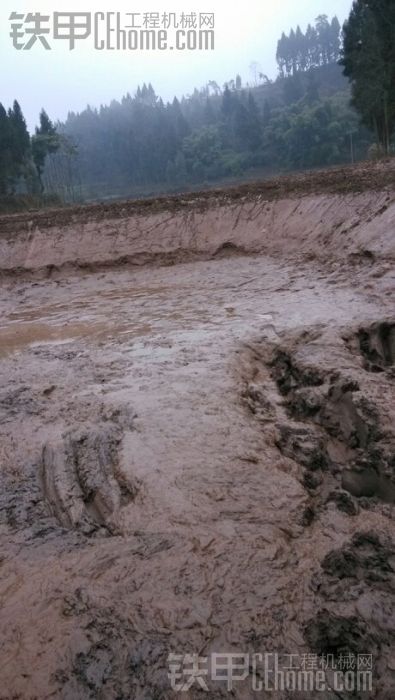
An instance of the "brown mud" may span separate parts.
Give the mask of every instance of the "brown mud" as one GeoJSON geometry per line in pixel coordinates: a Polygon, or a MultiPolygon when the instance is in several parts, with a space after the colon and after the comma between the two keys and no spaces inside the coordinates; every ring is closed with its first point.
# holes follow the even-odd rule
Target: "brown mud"
{"type": "MultiPolygon", "coordinates": [[[[393,283],[395,200],[391,163],[283,179],[220,194],[222,199],[246,196],[249,202],[212,205],[213,192],[202,195],[207,207],[195,223],[174,211],[162,230],[168,207],[194,208],[195,194],[181,204],[149,202],[35,214],[29,232],[26,215],[2,218],[0,365],[0,599],[1,699],[163,699],[176,697],[167,678],[169,652],[208,655],[213,652],[316,654],[374,654],[373,692],[358,696],[329,689],[319,695],[327,700],[351,697],[391,698],[394,680],[395,500],[395,329],[393,283]],[[152,224],[150,207],[163,222],[152,224]],[[119,254],[130,256],[119,266],[119,254]]],[[[239,682],[230,695],[218,681],[206,694],[194,687],[180,698],[265,697],[239,682]]],[[[266,695],[284,700],[291,695],[280,691],[266,695]]]]}

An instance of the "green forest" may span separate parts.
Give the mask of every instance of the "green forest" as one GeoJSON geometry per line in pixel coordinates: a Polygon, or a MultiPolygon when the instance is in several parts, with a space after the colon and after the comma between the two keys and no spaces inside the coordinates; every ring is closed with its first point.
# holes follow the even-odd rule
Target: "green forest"
{"type": "Polygon", "coordinates": [[[150,83],[139,86],[135,92],[98,108],[88,107],[80,113],[70,112],[65,122],[54,124],[43,109],[36,132],[30,137],[18,101],[7,110],[0,103],[0,196],[8,198],[16,194],[55,195],[66,202],[110,197],[147,195],[159,192],[173,192],[248,178],[267,177],[275,173],[348,163],[370,157],[378,157],[392,153],[395,118],[395,5],[392,0],[356,0],[343,29],[336,17],[321,15],[303,31],[299,26],[279,38],[276,54],[278,77],[272,81],[255,67],[252,84],[244,84],[239,74],[220,87],[214,80],[184,97],[165,104],[150,83]]]}

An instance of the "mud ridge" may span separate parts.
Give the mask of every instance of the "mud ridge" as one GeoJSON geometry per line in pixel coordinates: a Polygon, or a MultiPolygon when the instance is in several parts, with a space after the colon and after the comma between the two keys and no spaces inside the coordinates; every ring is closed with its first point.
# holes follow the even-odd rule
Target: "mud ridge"
{"type": "Polygon", "coordinates": [[[83,428],[67,434],[58,443],[48,443],[43,447],[42,460],[42,481],[44,498],[51,512],[57,519],[60,525],[66,528],[77,529],[88,535],[98,531],[111,534],[121,534],[117,517],[121,508],[134,500],[139,490],[138,480],[131,481],[122,470],[119,460],[119,445],[122,439],[121,430],[98,425],[93,428],[83,428]]]}
{"type": "MultiPolygon", "coordinates": [[[[255,361],[267,367],[267,379],[273,382],[270,399],[268,388],[248,381],[243,398],[258,419],[275,424],[275,444],[283,455],[301,466],[300,480],[311,495],[311,506],[304,519],[311,524],[316,509],[329,502],[335,502],[339,509],[351,515],[358,513],[359,506],[367,507],[377,501],[395,503],[395,434],[391,428],[381,426],[391,407],[384,402],[378,403],[369,390],[369,383],[364,376],[358,357],[361,351],[360,347],[355,350],[353,367],[346,374],[335,367],[328,355],[325,336],[319,328],[274,344],[270,343],[258,348],[255,361]],[[308,361],[311,350],[318,357],[315,363],[308,361]],[[280,398],[275,397],[275,387],[279,393],[280,398]]],[[[352,334],[354,338],[368,337],[362,344],[362,356],[369,352],[389,363],[394,362],[390,349],[394,323],[379,322],[372,325],[369,330],[359,329],[352,334]],[[372,337],[375,344],[373,350],[369,350],[372,337]]],[[[394,386],[391,373],[384,372],[381,381],[386,389],[384,396],[393,396],[394,386]]],[[[344,335],[340,328],[336,341],[336,352],[345,356],[344,335]]],[[[333,345],[329,345],[329,352],[333,352],[333,345]]]]}
{"type": "Polygon", "coordinates": [[[390,369],[395,364],[395,322],[383,321],[378,323],[373,324],[369,327],[361,327],[358,331],[358,338],[360,350],[365,360],[364,366],[368,371],[379,372],[390,369]]]}
{"type": "MultiPolygon", "coordinates": [[[[395,433],[388,419],[395,390],[391,369],[393,361],[391,346],[393,322],[386,320],[349,329],[338,328],[335,333],[320,326],[299,332],[280,334],[277,342],[260,340],[247,346],[242,373],[244,379],[243,402],[260,426],[266,443],[271,441],[285,460],[283,468],[293,473],[306,489],[309,498],[299,519],[304,531],[315,533],[334,518],[329,515],[334,507],[345,518],[361,523],[360,514],[379,511],[391,523],[395,498],[395,433]],[[366,357],[381,365],[382,372],[366,372],[366,357]]],[[[393,621],[393,596],[395,588],[395,545],[391,536],[377,530],[359,529],[348,541],[320,556],[320,568],[310,578],[310,588],[315,598],[315,614],[305,619],[302,630],[305,641],[313,653],[333,658],[334,669],[326,675],[329,688],[333,670],[341,668],[342,659],[348,655],[371,654],[374,661],[373,673],[375,685],[382,688],[376,697],[390,697],[384,690],[392,674],[392,656],[395,640],[393,621]]],[[[367,693],[355,695],[345,692],[337,697],[368,697],[367,693]]]]}
{"type": "Polygon", "coordinates": [[[318,654],[331,654],[336,660],[347,654],[372,654],[376,662],[372,667],[376,684],[385,677],[391,664],[391,651],[395,638],[395,632],[389,614],[392,608],[395,585],[395,549],[394,544],[389,537],[372,531],[356,532],[351,540],[338,549],[331,550],[321,561],[321,570],[315,574],[311,581],[311,587],[317,594],[318,612],[305,624],[304,635],[311,649],[318,654]],[[350,614],[351,609],[358,614],[350,614]]]}

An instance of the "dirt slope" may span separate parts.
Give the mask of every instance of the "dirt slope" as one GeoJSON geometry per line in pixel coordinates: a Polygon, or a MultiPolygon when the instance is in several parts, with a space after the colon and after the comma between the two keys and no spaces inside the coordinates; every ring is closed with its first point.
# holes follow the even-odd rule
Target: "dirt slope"
{"type": "MultiPolygon", "coordinates": [[[[234,191],[162,201],[1,218],[0,437],[0,601],[0,699],[175,698],[168,679],[168,654],[254,653],[305,654],[373,654],[373,690],[363,695],[334,691],[329,670],[323,699],[354,697],[391,698],[394,678],[395,496],[394,370],[395,336],[393,268],[395,203],[391,166],[334,171],[234,191]]],[[[178,697],[288,698],[287,692],[255,693],[248,678],[228,693],[224,682],[210,681],[208,694],[195,685],[178,697]]]]}

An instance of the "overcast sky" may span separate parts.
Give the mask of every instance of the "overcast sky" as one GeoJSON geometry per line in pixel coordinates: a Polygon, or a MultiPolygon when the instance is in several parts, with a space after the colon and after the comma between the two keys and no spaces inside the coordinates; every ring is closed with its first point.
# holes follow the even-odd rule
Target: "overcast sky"
{"type": "MultiPolygon", "coordinates": [[[[244,82],[253,81],[250,65],[254,61],[258,63],[262,72],[273,78],[276,74],[275,54],[277,41],[283,30],[287,32],[299,23],[302,30],[320,14],[337,15],[341,23],[347,18],[352,0],[247,0],[231,5],[224,0],[172,0],[162,1],[100,0],[96,4],[89,0],[57,0],[55,4],[49,0],[1,0],[0,17],[0,100],[7,108],[15,98],[20,102],[30,129],[37,123],[39,110],[44,106],[52,119],[64,119],[69,110],[80,111],[88,104],[98,106],[120,98],[128,91],[133,94],[139,84],[151,82],[157,93],[167,100],[192,92],[194,87],[200,87],[213,79],[220,85],[240,73],[244,82]],[[75,50],[69,51],[67,42],[47,37],[52,50],[46,50],[38,42],[28,51],[14,50],[10,36],[11,24],[9,17],[11,12],[23,13],[34,12],[51,15],[54,10],[62,12],[118,12],[123,13],[172,12],[206,12],[215,14],[215,51],[94,51],[91,39],[77,41],[75,50]]],[[[142,19],[136,16],[136,24],[142,19]]]]}

